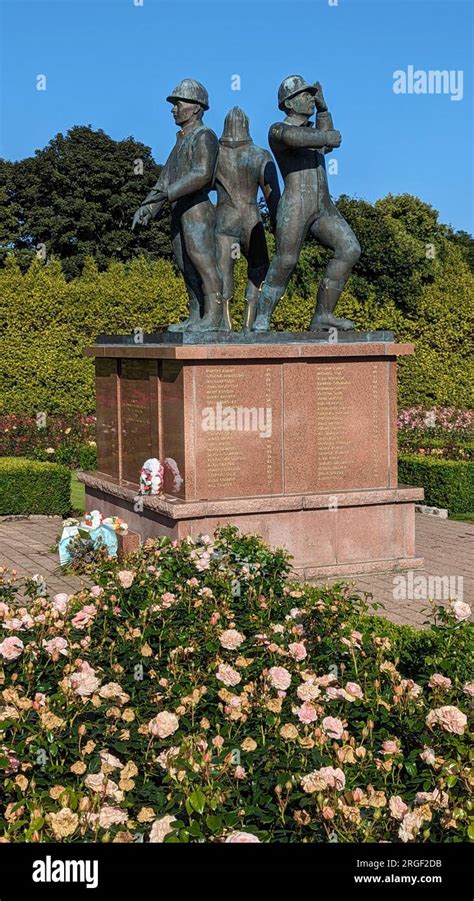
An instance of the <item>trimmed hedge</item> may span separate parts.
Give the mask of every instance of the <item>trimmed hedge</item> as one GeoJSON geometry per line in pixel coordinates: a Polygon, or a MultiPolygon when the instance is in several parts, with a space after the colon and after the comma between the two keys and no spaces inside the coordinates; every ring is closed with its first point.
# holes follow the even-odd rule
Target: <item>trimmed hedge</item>
{"type": "Polygon", "coordinates": [[[38,462],[23,458],[0,457],[0,515],[39,514],[51,515],[56,514],[67,514],[70,509],[70,485],[71,475],[67,467],[59,464],[38,462]]]}
{"type": "MultiPolygon", "coordinates": [[[[136,327],[150,333],[186,316],[187,300],[184,282],[170,261],[162,259],[151,263],[141,256],[127,264],[112,262],[106,271],[99,272],[93,260],[87,260],[81,276],[66,282],[59,261],[50,261],[47,266],[36,259],[24,274],[13,257],[8,257],[4,268],[0,270],[0,413],[35,414],[39,413],[71,415],[95,412],[94,361],[83,356],[83,347],[93,343],[99,333],[132,333],[136,327]]],[[[419,297],[408,313],[400,308],[393,297],[372,285],[361,297],[361,282],[353,275],[338,304],[338,314],[353,319],[358,329],[392,328],[400,342],[415,342],[416,353],[399,359],[399,407],[420,406],[430,410],[434,405],[464,407],[471,403],[470,338],[473,331],[472,298],[474,279],[458,248],[450,246],[432,262],[432,281],[424,283],[419,297]]],[[[295,331],[307,329],[313,310],[318,281],[323,270],[317,246],[304,246],[297,271],[272,320],[276,329],[295,331]]],[[[246,277],[246,262],[241,258],[236,265],[235,299],[232,304],[232,316],[236,328],[242,323],[246,277]]],[[[269,250],[273,253],[273,237],[268,236],[269,250]]]]}
{"type": "Polygon", "coordinates": [[[462,513],[474,510],[474,464],[468,461],[440,459],[436,457],[411,454],[400,454],[398,464],[398,474],[399,482],[423,487],[425,491],[425,502],[429,505],[448,509],[450,513],[462,513]]]}

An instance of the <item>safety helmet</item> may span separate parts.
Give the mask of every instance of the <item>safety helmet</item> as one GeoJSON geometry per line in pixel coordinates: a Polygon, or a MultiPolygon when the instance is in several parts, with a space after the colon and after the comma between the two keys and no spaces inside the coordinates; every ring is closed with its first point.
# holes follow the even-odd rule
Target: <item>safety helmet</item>
{"type": "Polygon", "coordinates": [[[168,102],[173,103],[178,100],[183,100],[189,102],[199,103],[205,110],[209,110],[209,99],[207,90],[201,83],[193,79],[187,78],[180,82],[166,99],[168,102]]]}
{"type": "Polygon", "coordinates": [[[239,107],[235,105],[227,114],[224,121],[224,127],[220,142],[225,145],[232,145],[246,143],[250,143],[251,139],[249,131],[249,119],[245,112],[239,107]]]}
{"type": "Polygon", "coordinates": [[[316,87],[307,83],[301,75],[292,75],[283,80],[278,90],[278,106],[283,111],[285,102],[303,91],[308,91],[314,94],[316,93],[316,87]]]}

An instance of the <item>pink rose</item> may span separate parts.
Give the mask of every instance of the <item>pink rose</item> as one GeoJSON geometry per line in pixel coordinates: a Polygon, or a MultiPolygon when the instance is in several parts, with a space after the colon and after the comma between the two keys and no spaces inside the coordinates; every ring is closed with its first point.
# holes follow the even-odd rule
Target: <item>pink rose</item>
{"type": "Polygon", "coordinates": [[[344,772],[339,768],[327,767],[323,767],[318,771],[328,787],[335,788],[338,790],[343,790],[346,782],[344,772]]]}
{"type": "Polygon", "coordinates": [[[54,660],[58,660],[60,654],[67,656],[68,652],[67,650],[68,646],[67,640],[61,637],[56,637],[47,641],[43,640],[42,644],[49,656],[54,660]]]}
{"type": "Polygon", "coordinates": [[[167,835],[173,831],[172,823],[176,822],[176,817],[172,815],[165,815],[165,816],[154,821],[151,829],[149,841],[152,843],[163,843],[167,835]]]}
{"type": "Polygon", "coordinates": [[[308,724],[315,721],[317,718],[317,713],[315,708],[312,704],[308,702],[304,702],[297,710],[298,717],[301,722],[308,724]]]}
{"type": "Polygon", "coordinates": [[[76,613],[71,622],[73,626],[79,629],[83,629],[87,627],[93,620],[97,613],[97,608],[92,604],[90,605],[85,605],[81,610],[76,613]]]}
{"type": "Polygon", "coordinates": [[[34,697],[33,704],[33,709],[38,710],[45,706],[46,706],[46,695],[41,692],[36,692],[34,697]]]}
{"type": "Polygon", "coordinates": [[[342,721],[338,718],[328,716],[323,719],[322,723],[323,731],[327,734],[329,738],[337,739],[341,739],[344,729],[342,721]]]}
{"type": "Polygon", "coordinates": [[[400,796],[392,796],[389,801],[389,807],[392,817],[398,820],[402,820],[405,815],[408,811],[408,807],[404,801],[402,800],[400,796]]]}
{"type": "Polygon", "coordinates": [[[387,740],[382,743],[382,750],[384,755],[391,754],[395,754],[399,753],[400,749],[400,742],[397,740],[387,740]]]}
{"type": "Polygon", "coordinates": [[[166,738],[174,733],[179,727],[179,721],[176,715],[167,711],[163,711],[156,716],[149,722],[148,727],[151,734],[162,739],[166,738]]]}
{"type": "Polygon", "coordinates": [[[54,595],[52,603],[55,608],[61,613],[65,613],[68,605],[69,599],[69,595],[65,593],[59,593],[54,595]]]}
{"type": "Polygon", "coordinates": [[[299,699],[303,701],[310,701],[316,699],[320,694],[320,690],[318,686],[310,682],[302,682],[298,687],[296,692],[299,699]]]}
{"type": "Polygon", "coordinates": [[[222,632],[219,637],[220,642],[221,646],[229,650],[235,650],[242,644],[245,639],[245,636],[234,629],[229,629],[222,632]]]}
{"type": "Polygon", "coordinates": [[[333,686],[328,686],[326,689],[326,696],[329,700],[333,700],[344,699],[352,701],[354,700],[353,696],[346,693],[345,689],[341,688],[337,688],[333,686]]]}
{"type": "Polygon", "coordinates": [[[353,647],[359,649],[361,648],[361,642],[363,637],[361,633],[357,630],[353,630],[349,639],[343,637],[341,640],[342,643],[349,647],[353,647]]]}
{"type": "Polygon", "coordinates": [[[220,681],[226,686],[231,687],[239,684],[241,680],[241,676],[239,672],[230,666],[225,664],[220,664],[216,674],[216,678],[220,681]]]}
{"type": "Polygon", "coordinates": [[[458,621],[463,621],[469,619],[472,613],[471,609],[469,605],[457,599],[452,605],[453,612],[455,616],[458,621]]]}
{"type": "Polygon", "coordinates": [[[295,660],[299,662],[306,658],[307,652],[305,646],[302,642],[296,642],[289,644],[289,650],[291,655],[295,660]]]}
{"type": "Polygon", "coordinates": [[[334,788],[342,791],[345,787],[345,776],[343,772],[340,768],[335,768],[328,766],[314,771],[303,777],[301,781],[301,785],[304,791],[308,793],[313,793],[322,791],[326,788],[334,788]]]}
{"type": "Polygon", "coordinates": [[[111,826],[125,823],[129,817],[127,811],[112,806],[104,805],[101,809],[99,815],[99,823],[102,828],[107,829],[111,826]]]}
{"type": "Polygon", "coordinates": [[[429,687],[435,689],[447,690],[452,687],[452,682],[450,678],[437,673],[434,673],[430,678],[428,683],[429,687]]]}
{"type": "Polygon", "coordinates": [[[274,666],[269,669],[268,674],[269,680],[273,687],[280,690],[285,691],[288,689],[291,683],[291,675],[286,668],[274,666]]]}
{"type": "Polygon", "coordinates": [[[356,683],[352,682],[348,682],[345,687],[346,692],[351,696],[358,699],[363,699],[363,693],[361,687],[356,683]]]}
{"type": "Polygon", "coordinates": [[[20,656],[24,648],[23,642],[17,636],[13,636],[5,639],[0,645],[0,655],[7,660],[15,660],[20,656]]]}
{"type": "Polygon", "coordinates": [[[100,680],[96,677],[94,669],[84,660],[79,667],[69,678],[69,685],[75,693],[81,697],[86,697],[92,695],[100,685],[100,680]]]}
{"type": "Polygon", "coordinates": [[[245,779],[247,774],[246,773],[245,768],[239,765],[235,767],[234,773],[234,777],[239,780],[241,780],[245,779]]]}
{"type": "Polygon", "coordinates": [[[326,805],[326,806],[323,807],[322,812],[323,818],[327,820],[331,820],[335,817],[335,813],[334,809],[326,805]]]}
{"type": "Polygon", "coordinates": [[[97,598],[103,593],[103,589],[99,586],[95,585],[91,587],[90,591],[91,595],[95,598],[97,598]]]}
{"type": "Polygon", "coordinates": [[[134,580],[135,575],[134,571],[124,570],[118,572],[118,578],[122,588],[126,589],[130,588],[134,580]]]}
{"type": "Polygon", "coordinates": [[[435,725],[440,725],[444,731],[454,734],[463,735],[467,722],[467,716],[454,706],[448,705],[430,711],[426,719],[426,724],[430,729],[435,725]]]}
{"type": "Polygon", "coordinates": [[[260,843],[260,840],[255,836],[247,832],[241,831],[232,833],[225,839],[225,843],[260,843]]]}

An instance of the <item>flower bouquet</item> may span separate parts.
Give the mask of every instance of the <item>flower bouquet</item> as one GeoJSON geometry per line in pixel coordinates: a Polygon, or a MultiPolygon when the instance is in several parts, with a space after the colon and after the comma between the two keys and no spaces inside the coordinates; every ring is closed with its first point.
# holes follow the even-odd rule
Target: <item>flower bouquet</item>
{"type": "Polygon", "coordinates": [[[82,520],[72,519],[65,520],[59,544],[59,555],[61,566],[68,565],[77,568],[96,559],[98,552],[105,553],[111,557],[117,556],[118,542],[117,532],[125,532],[129,526],[117,516],[104,517],[97,509],[85,514],[82,520]]]}
{"type": "Polygon", "coordinates": [[[157,495],[162,491],[164,474],[164,468],[162,463],[156,458],[150,458],[144,462],[140,472],[140,484],[139,493],[142,495],[157,495]]]}

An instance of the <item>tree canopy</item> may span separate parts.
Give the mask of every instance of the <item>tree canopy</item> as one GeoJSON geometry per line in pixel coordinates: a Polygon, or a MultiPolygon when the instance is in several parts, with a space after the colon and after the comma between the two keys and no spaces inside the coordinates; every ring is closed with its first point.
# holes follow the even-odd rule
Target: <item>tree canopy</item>
{"type": "Polygon", "coordinates": [[[0,217],[0,246],[3,258],[8,250],[14,250],[23,269],[36,256],[38,245],[44,245],[48,259],[60,259],[67,279],[79,275],[87,256],[93,256],[101,270],[112,260],[126,261],[143,252],[151,259],[170,256],[169,223],[166,215],[151,228],[130,232],[133,213],[156,180],[162,168],[153,161],[150,148],[130,137],[116,142],[101,130],[94,130],[89,126],[75,126],[65,135],[58,133],[44,149],[36,151],[35,156],[16,162],[0,161],[0,198],[3,202],[0,217]]]}

